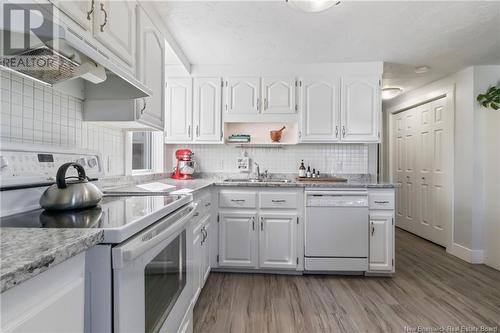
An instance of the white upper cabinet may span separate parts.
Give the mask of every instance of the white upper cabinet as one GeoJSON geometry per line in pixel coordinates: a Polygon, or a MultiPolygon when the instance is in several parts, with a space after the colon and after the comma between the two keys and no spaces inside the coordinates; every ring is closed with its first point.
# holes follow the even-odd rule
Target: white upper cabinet
{"type": "Polygon", "coordinates": [[[138,118],[142,121],[153,125],[157,128],[163,130],[164,126],[165,108],[165,91],[164,87],[165,81],[165,72],[164,68],[165,58],[165,41],[160,31],[154,25],[145,12],[138,7],[137,18],[138,35],[137,60],[138,60],[137,73],[138,79],[153,91],[153,96],[137,100],[139,113],[138,118]]]}
{"type": "Polygon", "coordinates": [[[95,1],[91,0],[79,1],[53,0],[54,5],[80,26],[82,28],[87,31],[91,31],[92,27],[93,15],[96,7],[95,1]]]}
{"type": "Polygon", "coordinates": [[[221,78],[194,78],[194,107],[193,114],[194,136],[194,141],[205,142],[210,142],[222,140],[221,110],[222,97],[221,78]]]}
{"type": "Polygon", "coordinates": [[[205,78],[171,78],[167,79],[166,110],[165,143],[217,143],[222,141],[222,82],[220,77],[207,77],[205,78]]]}
{"type": "Polygon", "coordinates": [[[292,77],[262,77],[262,114],[285,113],[296,113],[295,79],[292,77]]]}
{"type": "Polygon", "coordinates": [[[259,267],[264,268],[272,268],[295,269],[297,265],[297,258],[296,254],[297,244],[296,226],[297,214],[279,214],[269,213],[260,215],[259,254],[259,267]]]}
{"type": "Polygon", "coordinates": [[[326,78],[305,78],[299,81],[299,86],[301,94],[301,123],[299,135],[301,142],[334,142],[338,141],[339,133],[339,78],[330,79],[326,78]]]}
{"type": "Polygon", "coordinates": [[[131,1],[100,0],[95,2],[94,17],[94,37],[124,62],[128,68],[133,69],[135,65],[136,37],[136,1],[131,1]]]}
{"type": "Polygon", "coordinates": [[[342,141],[351,142],[379,142],[379,126],[381,114],[380,77],[343,77],[341,91],[342,91],[341,102],[341,133],[342,141]]]}
{"type": "Polygon", "coordinates": [[[260,77],[231,77],[226,79],[225,83],[226,91],[226,102],[225,109],[228,114],[258,114],[260,110],[260,77]]]}
{"type": "Polygon", "coordinates": [[[167,95],[165,136],[167,141],[176,142],[184,142],[192,140],[192,82],[191,78],[172,78],[167,80],[166,91],[167,89],[166,97],[167,95]]]}

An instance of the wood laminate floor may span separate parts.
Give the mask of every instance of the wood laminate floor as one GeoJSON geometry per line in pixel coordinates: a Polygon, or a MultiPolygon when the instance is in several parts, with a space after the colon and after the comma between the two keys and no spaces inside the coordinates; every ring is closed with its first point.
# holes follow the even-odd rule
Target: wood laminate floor
{"type": "Polygon", "coordinates": [[[444,249],[404,231],[396,230],[396,273],[392,278],[308,275],[298,276],[251,274],[211,273],[194,310],[194,333],[256,332],[409,332],[420,327],[427,328],[452,327],[444,331],[451,331],[458,326],[459,332],[461,325],[479,327],[496,327],[496,332],[500,332],[500,272],[484,265],[472,265],[446,253],[444,249]]]}

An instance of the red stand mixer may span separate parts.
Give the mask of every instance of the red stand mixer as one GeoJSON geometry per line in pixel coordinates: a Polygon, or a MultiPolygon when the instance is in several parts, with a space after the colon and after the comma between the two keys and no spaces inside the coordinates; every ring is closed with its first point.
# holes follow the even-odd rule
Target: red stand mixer
{"type": "Polygon", "coordinates": [[[174,179],[184,180],[193,179],[193,176],[195,165],[193,158],[194,153],[189,149],[177,149],[175,155],[177,161],[177,165],[174,170],[172,174],[171,178],[174,179]]]}

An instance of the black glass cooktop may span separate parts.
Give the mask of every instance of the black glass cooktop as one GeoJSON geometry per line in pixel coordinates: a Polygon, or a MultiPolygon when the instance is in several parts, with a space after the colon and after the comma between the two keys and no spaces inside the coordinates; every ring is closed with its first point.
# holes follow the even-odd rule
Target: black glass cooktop
{"type": "Polygon", "coordinates": [[[154,195],[152,196],[105,196],[97,207],[86,209],[62,211],[50,211],[41,209],[0,218],[0,227],[43,228],[100,228],[111,229],[123,227],[163,209],[183,197],[179,195],[154,195]]]}

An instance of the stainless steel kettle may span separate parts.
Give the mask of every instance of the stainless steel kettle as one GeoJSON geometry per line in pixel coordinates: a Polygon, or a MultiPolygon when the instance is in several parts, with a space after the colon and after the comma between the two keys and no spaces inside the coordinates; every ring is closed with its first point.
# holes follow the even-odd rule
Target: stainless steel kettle
{"type": "Polygon", "coordinates": [[[58,169],[56,177],[56,183],[45,190],[40,199],[40,204],[44,209],[51,210],[61,210],[78,209],[94,207],[101,201],[103,195],[97,186],[91,183],[85,173],[85,169],[78,163],[69,162],[64,164],[58,169]],[[66,177],[66,173],[69,167],[73,167],[77,170],[78,176],[76,177],[66,177]],[[67,179],[72,179],[74,180],[67,181],[67,179]]]}

